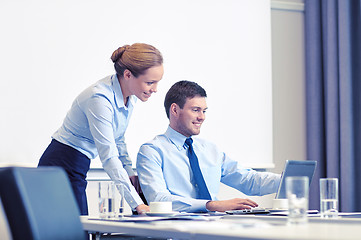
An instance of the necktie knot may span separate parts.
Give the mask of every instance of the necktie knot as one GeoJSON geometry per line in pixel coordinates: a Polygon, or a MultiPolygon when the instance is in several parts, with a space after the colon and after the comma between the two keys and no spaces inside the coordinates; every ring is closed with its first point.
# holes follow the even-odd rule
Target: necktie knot
{"type": "Polygon", "coordinates": [[[190,147],[191,145],[192,147],[193,139],[191,138],[187,138],[185,142],[186,145],[190,147]]]}

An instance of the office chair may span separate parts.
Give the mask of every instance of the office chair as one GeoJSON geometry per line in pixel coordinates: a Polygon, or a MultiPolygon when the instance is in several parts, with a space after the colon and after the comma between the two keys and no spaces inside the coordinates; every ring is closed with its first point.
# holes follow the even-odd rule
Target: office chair
{"type": "Polygon", "coordinates": [[[140,197],[144,203],[144,204],[148,205],[148,204],[143,192],[142,191],[139,181],[139,177],[137,176],[136,175],[134,180],[136,181],[132,181],[131,179],[132,186],[133,185],[137,192],[140,197]]]}
{"type": "Polygon", "coordinates": [[[22,168],[24,167],[10,167],[6,168],[0,168],[0,195],[10,228],[13,240],[21,240],[25,239],[30,240],[73,240],[86,239],[86,234],[79,219],[80,213],[68,179],[63,169],[56,167],[22,168]]]}

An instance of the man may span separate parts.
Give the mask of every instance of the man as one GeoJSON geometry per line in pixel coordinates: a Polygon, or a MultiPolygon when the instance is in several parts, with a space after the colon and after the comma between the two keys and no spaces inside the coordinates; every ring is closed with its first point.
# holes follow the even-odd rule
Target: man
{"type": "Polygon", "coordinates": [[[159,201],[173,201],[173,210],[189,212],[224,211],[257,207],[257,203],[249,199],[236,198],[228,200],[218,201],[216,197],[219,191],[221,182],[248,195],[263,195],[276,192],[280,181],[280,174],[257,172],[251,169],[245,169],[239,166],[238,162],[231,159],[211,142],[198,138],[190,138],[200,133],[201,126],[204,121],[207,108],[206,99],[207,95],[204,89],[196,83],[187,81],[181,81],[174,84],[167,93],[164,104],[167,115],[170,121],[169,127],[165,133],[157,136],[151,141],[142,145],[139,151],[137,159],[137,169],[142,190],[148,202],[159,201]]]}

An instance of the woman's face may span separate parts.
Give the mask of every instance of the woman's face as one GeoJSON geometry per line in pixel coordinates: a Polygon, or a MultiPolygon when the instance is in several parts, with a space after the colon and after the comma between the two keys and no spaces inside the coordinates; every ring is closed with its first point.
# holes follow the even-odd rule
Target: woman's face
{"type": "Polygon", "coordinates": [[[135,77],[131,74],[130,78],[128,82],[128,87],[130,94],[130,95],[134,95],[143,102],[147,101],[151,96],[153,92],[154,93],[157,92],[157,88],[158,82],[162,79],[164,71],[163,66],[164,65],[158,65],[160,66],[155,66],[150,68],[146,70],[144,74],[140,75],[137,77],[135,77]]]}

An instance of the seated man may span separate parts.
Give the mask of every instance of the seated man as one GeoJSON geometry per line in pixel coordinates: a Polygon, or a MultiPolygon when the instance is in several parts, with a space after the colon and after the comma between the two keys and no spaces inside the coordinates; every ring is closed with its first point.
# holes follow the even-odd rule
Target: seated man
{"type": "Polygon", "coordinates": [[[165,98],[164,106],[170,122],[168,129],[164,134],[156,136],[153,140],[142,145],[139,151],[137,159],[137,169],[141,187],[148,202],[159,201],[172,201],[173,210],[189,212],[224,211],[258,207],[257,203],[249,199],[236,198],[228,200],[218,201],[216,197],[219,191],[221,182],[242,192],[247,195],[264,195],[276,192],[280,181],[280,174],[261,172],[242,168],[237,161],[231,159],[223,152],[217,148],[215,144],[199,138],[192,139],[192,135],[198,135],[202,124],[205,119],[205,113],[207,109],[205,90],[195,82],[181,81],[174,84],[169,90],[165,98]]]}

